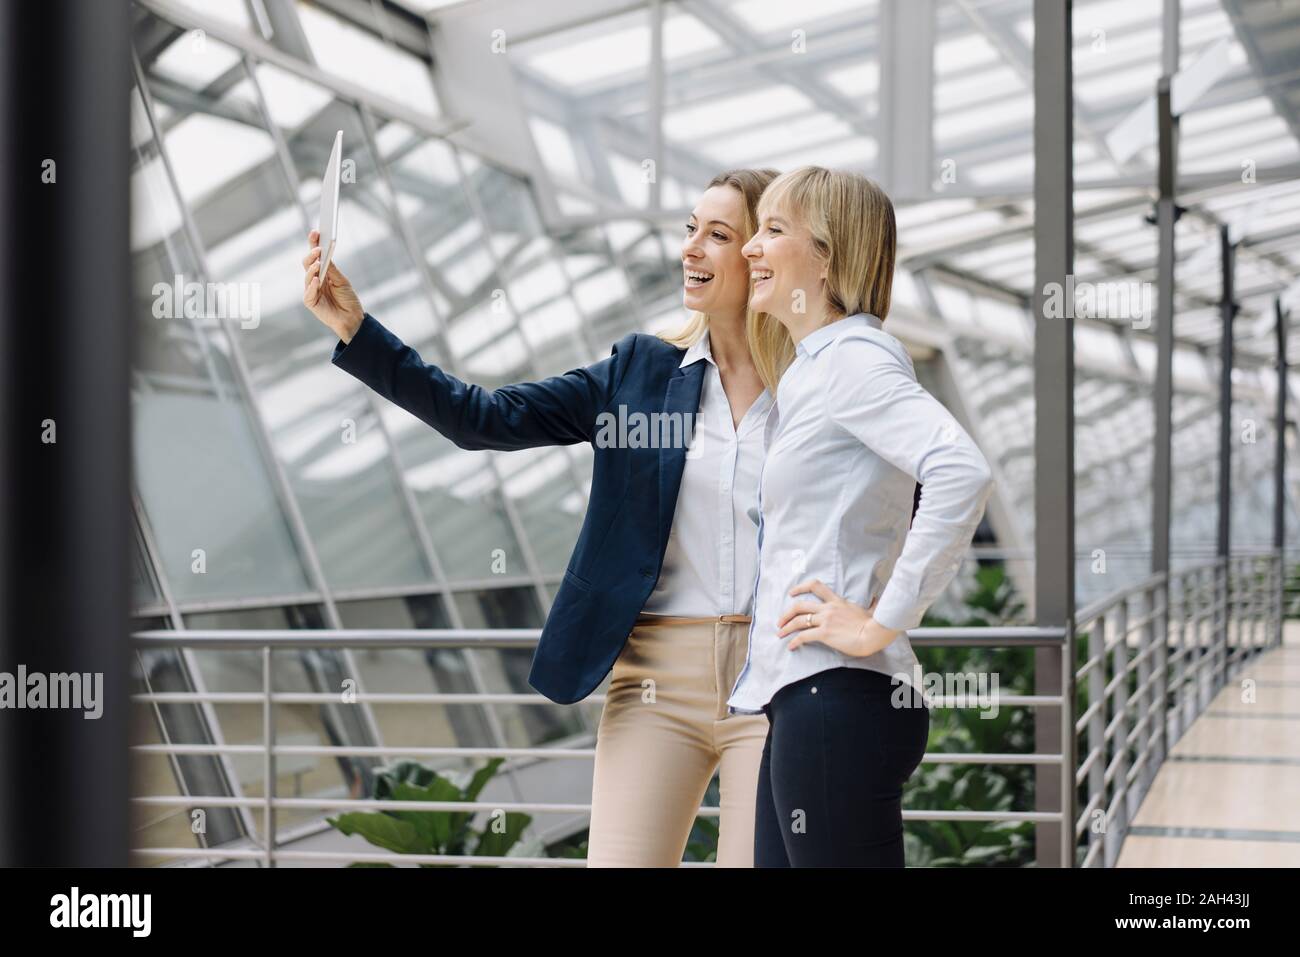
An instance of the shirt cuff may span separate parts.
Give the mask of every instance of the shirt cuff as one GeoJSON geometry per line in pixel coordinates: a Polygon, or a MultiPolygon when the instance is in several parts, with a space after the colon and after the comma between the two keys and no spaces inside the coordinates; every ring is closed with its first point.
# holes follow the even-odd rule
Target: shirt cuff
{"type": "Polygon", "coordinates": [[[892,591],[887,587],[872,613],[873,618],[884,627],[896,631],[905,631],[919,626],[926,610],[907,603],[905,599],[898,597],[898,591],[892,591]]]}

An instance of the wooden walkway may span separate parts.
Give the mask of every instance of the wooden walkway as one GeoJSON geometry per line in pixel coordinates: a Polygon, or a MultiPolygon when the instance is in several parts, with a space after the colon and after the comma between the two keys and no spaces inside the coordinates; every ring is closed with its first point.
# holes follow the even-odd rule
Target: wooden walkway
{"type": "Polygon", "coordinates": [[[1125,838],[1117,867],[1300,867],[1300,621],[1286,621],[1282,646],[1266,652],[1218,693],[1211,705],[1181,737],[1157,774],[1125,838]],[[1255,680],[1255,702],[1243,702],[1242,681],[1255,680]]]}

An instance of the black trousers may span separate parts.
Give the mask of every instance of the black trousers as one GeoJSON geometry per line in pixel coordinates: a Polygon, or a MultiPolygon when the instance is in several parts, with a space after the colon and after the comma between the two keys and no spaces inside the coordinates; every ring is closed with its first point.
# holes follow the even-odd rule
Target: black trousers
{"type": "Polygon", "coordinates": [[[865,669],[841,667],[823,671],[779,689],[764,709],[770,723],[761,762],[756,803],[754,867],[904,867],[901,788],[921,762],[928,738],[930,713],[923,700],[906,685],[896,686],[890,675],[865,669]]]}

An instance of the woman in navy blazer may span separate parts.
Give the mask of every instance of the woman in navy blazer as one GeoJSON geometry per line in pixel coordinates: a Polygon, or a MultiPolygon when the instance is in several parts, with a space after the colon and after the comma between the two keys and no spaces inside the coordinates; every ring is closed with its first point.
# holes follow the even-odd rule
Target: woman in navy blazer
{"type": "MultiPolygon", "coordinates": [[[[331,361],[465,449],[509,450],[590,442],[594,448],[591,492],[580,534],[535,651],[528,683],[550,700],[564,704],[580,701],[596,688],[622,655],[661,573],[686,462],[687,446],[635,447],[634,443],[598,441],[601,424],[623,413],[694,415],[699,409],[708,362],[683,363],[684,350],[709,332],[712,354],[722,361],[723,388],[733,411],[742,413],[763,392],[764,375],[753,365],[750,336],[775,328],[748,313],[749,270],[740,250],[754,230],[756,203],[775,170],[734,170],[714,178],[692,214],[683,243],[684,302],[694,313],[686,327],[671,337],[631,333],[615,343],[607,359],[544,380],[506,385],[492,391],[459,380],[427,362],[363,309],[351,286],[333,261],[322,291],[317,231],[310,232],[303,302],[338,338],[331,361]]],[[[686,837],[678,826],[656,825],[650,815],[626,810],[619,819],[617,835],[602,829],[601,841],[643,850],[605,858],[612,863],[678,863],[686,837]]],[[[732,832],[728,864],[752,865],[753,788],[737,777],[731,793],[750,792],[745,804],[729,818],[725,805],[720,830],[732,832]]],[[[717,760],[700,767],[703,778],[683,786],[674,818],[689,827],[717,760]]],[[[762,726],[745,737],[746,773],[756,777],[767,720],[760,716],[762,726]]],[[[600,790],[593,794],[593,822],[589,860],[598,855],[595,821],[618,817],[598,805],[600,790]]],[[[777,342],[762,350],[768,362],[789,363],[794,346],[777,342]]],[[[670,763],[671,747],[648,746],[639,761],[670,763]]],[[[627,732],[629,742],[667,734],[662,723],[627,732]]],[[[648,781],[680,773],[680,767],[645,767],[648,781]]],[[[712,707],[686,718],[705,726],[716,718],[712,707]]],[[[680,547],[716,550],[718,542],[690,541],[680,547]]],[[[598,739],[595,770],[599,782],[604,755],[598,739]]],[[[732,728],[756,719],[738,715],[727,722],[732,728]]],[[[735,534],[756,537],[756,527],[743,527],[735,534]]],[[[781,367],[765,371],[779,378],[781,367]]]]}

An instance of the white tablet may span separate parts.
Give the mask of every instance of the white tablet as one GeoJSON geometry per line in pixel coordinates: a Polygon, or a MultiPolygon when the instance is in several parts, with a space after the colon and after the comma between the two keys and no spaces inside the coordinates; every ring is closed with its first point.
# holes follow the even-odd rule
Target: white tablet
{"type": "Polygon", "coordinates": [[[319,221],[320,243],[322,248],[321,265],[319,276],[323,289],[328,268],[337,242],[339,214],[341,156],[343,131],[339,130],[336,135],[331,153],[324,173],[320,199],[319,221]]]}

